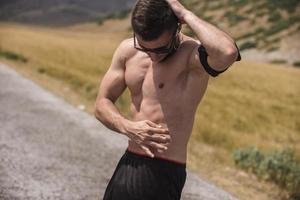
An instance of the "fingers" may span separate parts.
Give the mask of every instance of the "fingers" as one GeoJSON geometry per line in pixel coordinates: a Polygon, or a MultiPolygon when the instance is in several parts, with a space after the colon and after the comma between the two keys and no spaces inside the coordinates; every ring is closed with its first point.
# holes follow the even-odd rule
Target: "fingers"
{"type": "Polygon", "coordinates": [[[161,128],[162,126],[153,122],[149,120],[146,120],[146,123],[150,126],[154,128],[161,128]]]}
{"type": "Polygon", "coordinates": [[[156,151],[160,153],[161,153],[165,152],[170,144],[170,136],[168,135],[161,135],[155,134],[157,135],[144,135],[143,141],[143,145],[145,145],[149,147],[152,147],[156,151]]]}
{"type": "Polygon", "coordinates": [[[151,135],[145,135],[145,140],[153,141],[159,143],[169,143],[171,142],[171,138],[170,135],[162,134],[155,134],[151,135]]]}
{"type": "Polygon", "coordinates": [[[145,134],[140,135],[139,139],[136,139],[136,143],[142,148],[147,155],[153,158],[154,156],[150,149],[150,146],[153,151],[157,151],[159,153],[163,153],[167,150],[170,143],[170,136],[168,135],[157,135],[159,134],[153,135],[148,135],[147,133],[143,133],[145,134]]]}
{"type": "Polygon", "coordinates": [[[139,127],[133,132],[136,132],[132,138],[143,150],[148,156],[153,157],[154,157],[154,153],[150,152],[152,151],[159,152],[157,153],[162,153],[168,149],[168,145],[169,145],[171,141],[171,137],[170,137],[168,128],[163,128],[162,126],[155,123],[149,120],[144,120],[144,121],[140,123],[140,127],[139,127]]]}
{"type": "Polygon", "coordinates": [[[148,129],[148,133],[155,134],[169,134],[169,130],[165,128],[157,128],[149,127],[148,129]]]}
{"type": "Polygon", "coordinates": [[[149,148],[143,145],[140,145],[140,146],[144,151],[147,155],[153,158],[154,156],[154,155],[150,150],[149,148]]]}
{"type": "Polygon", "coordinates": [[[149,125],[148,130],[148,132],[153,133],[164,134],[168,134],[169,132],[170,131],[166,128],[163,128],[162,125],[157,124],[149,120],[145,120],[146,124],[148,124],[149,125]]]}
{"type": "Polygon", "coordinates": [[[155,148],[156,150],[165,151],[168,149],[167,144],[155,143],[157,142],[149,141],[145,141],[146,144],[151,147],[155,148]]]}

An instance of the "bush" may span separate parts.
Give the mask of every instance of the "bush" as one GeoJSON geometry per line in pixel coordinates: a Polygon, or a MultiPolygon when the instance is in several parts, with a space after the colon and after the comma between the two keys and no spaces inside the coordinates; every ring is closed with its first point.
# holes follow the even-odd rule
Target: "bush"
{"type": "Polygon", "coordinates": [[[297,61],[292,64],[296,67],[300,67],[300,61],[297,61]]]}
{"type": "Polygon", "coordinates": [[[267,2],[269,5],[273,5],[271,6],[271,10],[280,9],[286,10],[287,12],[292,13],[296,10],[297,6],[299,6],[300,1],[298,0],[267,0],[267,2]]]}
{"type": "Polygon", "coordinates": [[[257,45],[255,42],[247,41],[245,42],[242,44],[241,43],[240,49],[241,51],[246,49],[255,48],[257,45]]]}
{"type": "Polygon", "coordinates": [[[281,20],[282,16],[281,15],[278,11],[274,11],[273,13],[272,11],[268,17],[268,22],[275,22],[279,20],[281,20]]]}
{"type": "Polygon", "coordinates": [[[101,26],[104,22],[105,20],[105,16],[100,16],[96,17],[96,20],[97,24],[101,26]]]}
{"type": "Polygon", "coordinates": [[[210,4],[211,2],[209,9],[212,10],[218,10],[223,8],[224,7],[225,7],[224,3],[215,1],[211,1],[210,4]]]}
{"type": "Polygon", "coordinates": [[[285,64],[288,62],[286,60],[280,59],[274,59],[276,60],[271,60],[271,63],[274,64],[285,64]]]}
{"type": "Polygon", "coordinates": [[[237,38],[238,40],[248,38],[259,35],[263,35],[266,30],[264,27],[257,27],[253,32],[249,32],[244,34],[245,35],[242,35],[237,38]]]}
{"type": "Polygon", "coordinates": [[[245,34],[244,34],[236,38],[239,39],[237,40],[248,38],[256,35],[256,33],[254,32],[250,32],[245,34]]]}
{"type": "Polygon", "coordinates": [[[42,74],[46,73],[47,70],[45,68],[39,67],[37,70],[38,73],[42,74]]]}
{"type": "Polygon", "coordinates": [[[3,57],[11,60],[20,61],[24,63],[25,63],[29,60],[28,59],[21,55],[10,51],[5,51],[1,49],[0,50],[0,57],[3,57]]]}
{"type": "Polygon", "coordinates": [[[279,49],[279,47],[277,46],[272,46],[268,48],[267,47],[266,51],[269,52],[275,51],[279,49]]]}
{"type": "Polygon", "coordinates": [[[293,25],[300,22],[300,16],[293,16],[289,18],[284,20],[283,19],[279,21],[275,24],[270,27],[269,29],[264,32],[264,34],[266,37],[277,33],[283,30],[288,28],[293,25]]]}
{"type": "Polygon", "coordinates": [[[250,3],[249,2],[248,0],[236,0],[234,1],[230,1],[228,2],[228,6],[231,6],[239,9],[240,8],[245,6],[250,3]]]}
{"type": "Polygon", "coordinates": [[[230,24],[230,26],[235,25],[240,22],[247,19],[245,16],[239,15],[233,12],[229,11],[228,11],[224,14],[224,18],[227,18],[230,24]]]}
{"type": "Polygon", "coordinates": [[[255,147],[252,147],[244,149],[238,149],[233,152],[233,158],[236,165],[241,168],[249,171],[255,174],[260,178],[274,182],[281,187],[287,189],[290,193],[291,197],[294,197],[300,195],[300,162],[296,158],[294,152],[290,149],[276,150],[266,155],[255,147]]]}

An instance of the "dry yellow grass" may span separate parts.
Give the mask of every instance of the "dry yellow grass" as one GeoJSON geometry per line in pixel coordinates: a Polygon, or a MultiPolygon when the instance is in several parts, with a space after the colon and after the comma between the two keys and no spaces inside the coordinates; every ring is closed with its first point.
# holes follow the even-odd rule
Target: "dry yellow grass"
{"type": "MultiPolygon", "coordinates": [[[[192,136],[189,146],[188,166],[206,178],[236,195],[241,199],[278,199],[279,190],[275,185],[259,181],[253,176],[248,175],[236,169],[233,165],[231,154],[235,148],[255,145],[265,150],[270,150],[276,148],[291,147],[300,156],[300,133],[300,70],[292,67],[247,62],[243,61],[233,65],[231,69],[219,77],[210,80],[207,92],[198,109],[192,136]]],[[[0,61],[14,66],[17,70],[76,105],[83,102],[87,107],[87,111],[91,113],[98,88],[99,82],[110,63],[113,51],[122,39],[130,36],[128,19],[121,21],[115,20],[107,22],[100,27],[95,24],[83,24],[62,29],[55,29],[4,23],[0,23],[0,49],[22,55],[28,59],[28,63],[22,63],[2,58],[0,61]],[[62,88],[72,88],[66,92],[62,88]]],[[[128,114],[129,97],[128,91],[118,100],[118,105],[121,111],[128,114]]]]}

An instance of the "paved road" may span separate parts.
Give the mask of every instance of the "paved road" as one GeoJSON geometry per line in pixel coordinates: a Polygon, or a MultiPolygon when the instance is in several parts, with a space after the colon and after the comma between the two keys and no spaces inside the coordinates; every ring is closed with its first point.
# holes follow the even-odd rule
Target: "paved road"
{"type": "MultiPolygon", "coordinates": [[[[24,78],[7,66],[0,64],[0,200],[100,200],[117,163],[126,148],[126,138],[107,129],[92,116],[70,105],[60,98],[43,89],[31,81],[24,78]]],[[[229,194],[198,177],[194,174],[188,172],[187,180],[182,197],[183,200],[237,200],[229,194]]]]}

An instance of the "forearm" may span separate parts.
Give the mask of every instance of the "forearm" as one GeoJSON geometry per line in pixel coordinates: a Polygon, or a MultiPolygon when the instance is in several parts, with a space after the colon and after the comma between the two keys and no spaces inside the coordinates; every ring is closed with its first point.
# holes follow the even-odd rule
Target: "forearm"
{"type": "Polygon", "coordinates": [[[126,124],[129,120],[124,117],[117,108],[109,99],[105,99],[103,98],[97,102],[95,106],[94,113],[95,117],[101,122],[108,128],[115,131],[120,133],[126,135],[126,124]]]}
{"type": "Polygon", "coordinates": [[[201,19],[191,12],[185,9],[184,13],[183,18],[186,23],[189,27],[194,33],[198,39],[205,48],[208,54],[212,57],[221,59],[224,58],[226,59],[228,56],[232,56],[232,54],[235,54],[236,50],[234,43],[234,40],[226,33],[215,26],[201,19]]]}

